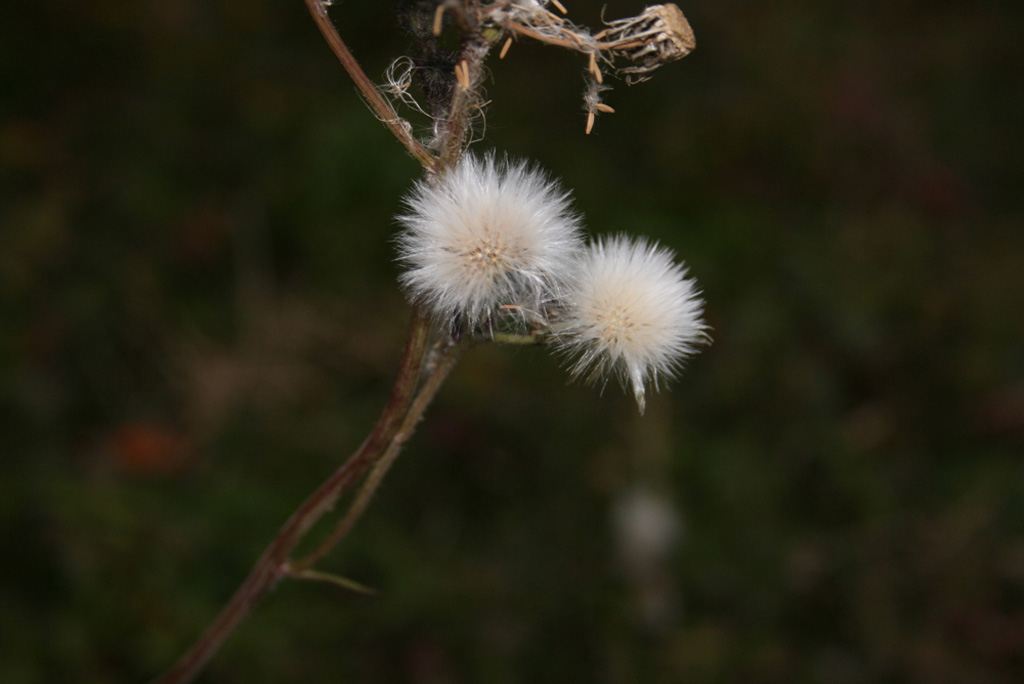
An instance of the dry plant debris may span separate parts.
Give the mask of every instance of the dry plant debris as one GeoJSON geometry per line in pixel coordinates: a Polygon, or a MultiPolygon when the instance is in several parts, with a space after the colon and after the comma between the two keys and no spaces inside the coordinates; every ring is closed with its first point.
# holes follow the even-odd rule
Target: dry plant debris
{"type": "MultiPolygon", "coordinates": [[[[569,20],[567,8],[557,0],[499,0],[492,2],[475,2],[468,0],[441,0],[429,20],[430,32],[435,39],[441,36],[447,21],[462,27],[471,26],[485,52],[498,42],[502,43],[499,58],[505,58],[514,40],[524,38],[582,53],[587,59],[583,105],[586,116],[586,133],[590,134],[599,113],[613,113],[614,109],[602,101],[602,93],[609,89],[604,83],[608,75],[620,78],[630,85],[645,81],[661,66],[685,57],[696,47],[693,30],[679,7],[670,3],[649,6],[636,16],[605,22],[605,28],[596,33],[569,20]]],[[[407,57],[400,57],[389,71],[382,89],[396,100],[421,113],[430,109],[417,103],[409,91],[414,63],[407,57]]],[[[479,87],[479,68],[463,58],[455,64],[452,73],[453,82],[466,92],[479,87]]],[[[478,96],[473,106],[478,109],[482,108],[482,97],[478,96]]]]}

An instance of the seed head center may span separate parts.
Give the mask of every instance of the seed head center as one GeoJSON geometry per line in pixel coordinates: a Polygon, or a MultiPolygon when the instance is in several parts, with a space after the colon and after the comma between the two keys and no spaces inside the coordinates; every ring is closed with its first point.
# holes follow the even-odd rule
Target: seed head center
{"type": "Polygon", "coordinates": [[[636,323],[626,307],[619,305],[595,312],[595,319],[602,338],[608,341],[619,340],[629,340],[635,331],[636,323]]]}
{"type": "Polygon", "coordinates": [[[485,241],[467,252],[466,255],[474,270],[478,272],[495,272],[503,269],[505,265],[504,250],[499,246],[490,241],[485,241]]]}

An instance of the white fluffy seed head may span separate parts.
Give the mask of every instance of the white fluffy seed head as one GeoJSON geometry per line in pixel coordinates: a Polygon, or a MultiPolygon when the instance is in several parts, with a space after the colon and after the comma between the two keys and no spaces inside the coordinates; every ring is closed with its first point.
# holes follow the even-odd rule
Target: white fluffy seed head
{"type": "Polygon", "coordinates": [[[580,246],[579,219],[570,208],[569,195],[543,173],[523,162],[497,161],[492,153],[482,158],[467,154],[456,167],[431,183],[419,182],[405,201],[409,212],[397,217],[404,229],[397,238],[400,261],[408,268],[399,278],[412,299],[424,302],[438,319],[453,322],[459,318],[472,328],[481,324],[499,307],[507,306],[523,312],[537,312],[548,302],[558,298],[573,269],[580,246]]]}
{"type": "Polygon", "coordinates": [[[645,403],[645,385],[650,382],[656,389],[660,379],[675,377],[685,359],[696,352],[696,346],[708,340],[707,327],[702,320],[703,304],[694,280],[686,278],[686,268],[676,263],[670,251],[642,239],[634,241],[626,236],[618,236],[593,243],[581,256],[559,343],[563,349],[578,357],[571,369],[573,376],[583,376],[592,381],[617,374],[624,386],[630,385],[642,414],[645,403]]]}

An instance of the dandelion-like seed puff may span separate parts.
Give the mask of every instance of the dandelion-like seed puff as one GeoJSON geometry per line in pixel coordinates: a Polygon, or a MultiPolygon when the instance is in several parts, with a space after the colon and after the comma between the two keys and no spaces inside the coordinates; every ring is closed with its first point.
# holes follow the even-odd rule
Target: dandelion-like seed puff
{"type": "Polygon", "coordinates": [[[676,263],[672,252],[642,239],[634,241],[625,235],[595,242],[583,253],[559,339],[560,347],[578,357],[570,370],[575,377],[583,376],[592,381],[613,374],[632,389],[641,414],[645,405],[645,386],[650,382],[656,389],[661,379],[675,377],[685,359],[696,352],[696,345],[708,341],[707,328],[702,319],[703,305],[694,280],[687,278],[685,267],[676,263]]]}
{"type": "Polygon", "coordinates": [[[545,304],[558,298],[573,267],[581,243],[578,217],[570,208],[569,195],[543,173],[523,162],[497,161],[493,154],[480,158],[467,153],[458,166],[433,182],[419,182],[405,201],[409,211],[397,218],[404,228],[397,238],[400,261],[408,267],[400,279],[412,299],[424,302],[439,320],[461,320],[473,328],[485,322],[499,306],[509,306],[528,314],[539,312],[545,304]]]}

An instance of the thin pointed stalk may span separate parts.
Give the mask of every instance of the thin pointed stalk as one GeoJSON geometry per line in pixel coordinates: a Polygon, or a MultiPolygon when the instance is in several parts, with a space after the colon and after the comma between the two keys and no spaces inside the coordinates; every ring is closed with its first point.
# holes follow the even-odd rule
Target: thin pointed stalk
{"type": "Polygon", "coordinates": [[[365,595],[376,595],[377,591],[348,578],[333,574],[309,569],[300,571],[296,571],[290,567],[287,569],[287,576],[297,579],[302,579],[327,583],[348,591],[365,595]]]}
{"type": "Polygon", "coordinates": [[[543,340],[542,336],[537,334],[494,333],[492,336],[492,341],[499,344],[516,345],[532,345],[541,344],[543,340]]]}

